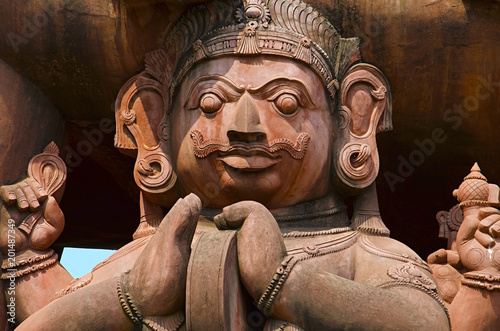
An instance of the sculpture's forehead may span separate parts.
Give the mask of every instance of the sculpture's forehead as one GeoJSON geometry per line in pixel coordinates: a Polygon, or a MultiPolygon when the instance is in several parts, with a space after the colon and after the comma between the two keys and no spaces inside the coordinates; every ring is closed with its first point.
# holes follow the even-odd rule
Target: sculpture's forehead
{"type": "Polygon", "coordinates": [[[307,66],[299,62],[284,58],[268,56],[246,57],[230,56],[210,60],[199,64],[189,72],[185,78],[184,83],[191,82],[202,76],[213,75],[224,76],[239,86],[246,86],[250,85],[254,87],[260,86],[274,79],[282,77],[293,78],[301,81],[312,92],[316,92],[323,87],[322,80],[307,66]]]}

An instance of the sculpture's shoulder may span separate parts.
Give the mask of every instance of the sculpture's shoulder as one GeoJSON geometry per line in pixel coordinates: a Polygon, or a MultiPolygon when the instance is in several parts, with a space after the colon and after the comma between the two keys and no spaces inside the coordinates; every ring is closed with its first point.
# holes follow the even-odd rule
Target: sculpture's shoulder
{"type": "Polygon", "coordinates": [[[435,288],[435,283],[430,269],[426,262],[421,259],[416,253],[407,246],[396,240],[388,237],[360,234],[357,241],[356,262],[356,277],[358,281],[367,282],[377,286],[382,286],[394,282],[422,283],[427,288],[431,289],[435,288]]]}
{"type": "Polygon", "coordinates": [[[398,241],[388,237],[360,234],[357,241],[356,250],[356,264],[355,281],[371,285],[379,288],[393,290],[397,293],[404,296],[408,299],[426,305],[433,301],[440,305],[450,321],[445,304],[438,294],[437,285],[433,277],[430,267],[412,250],[409,247],[398,241]]]}

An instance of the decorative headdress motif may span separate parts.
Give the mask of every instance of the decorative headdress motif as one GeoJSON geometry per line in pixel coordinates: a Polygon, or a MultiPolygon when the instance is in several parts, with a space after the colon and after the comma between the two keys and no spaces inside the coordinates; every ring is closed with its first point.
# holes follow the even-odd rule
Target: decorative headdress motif
{"type": "Polygon", "coordinates": [[[197,62],[206,58],[212,58],[225,55],[249,55],[262,54],[282,56],[303,61],[314,69],[322,78],[332,98],[339,86],[339,81],[349,66],[360,59],[359,38],[342,38],[332,24],[312,7],[300,1],[278,0],[246,0],[240,1],[218,0],[213,2],[195,7],[181,18],[167,34],[161,49],[147,55],[146,64],[147,70],[156,77],[168,74],[170,80],[169,84],[172,91],[185,73],[197,62]],[[172,70],[166,74],[165,68],[172,70]]]}

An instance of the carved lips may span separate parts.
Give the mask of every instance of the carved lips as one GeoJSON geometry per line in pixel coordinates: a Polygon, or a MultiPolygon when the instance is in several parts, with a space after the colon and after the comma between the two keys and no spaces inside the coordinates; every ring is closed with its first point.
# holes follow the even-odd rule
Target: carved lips
{"type": "Polygon", "coordinates": [[[269,167],[280,161],[280,157],[276,153],[281,150],[286,151],[293,159],[302,159],[305,154],[310,136],[308,133],[303,132],[298,135],[295,143],[288,139],[283,138],[272,140],[269,144],[255,143],[224,143],[219,140],[213,139],[205,140],[202,134],[199,130],[193,130],[190,135],[193,142],[194,155],[199,158],[204,158],[218,151],[221,155],[220,160],[231,167],[245,171],[258,171],[269,167]]]}
{"type": "Polygon", "coordinates": [[[244,156],[234,154],[236,155],[230,155],[224,156],[220,158],[221,161],[233,168],[238,169],[245,171],[257,171],[262,170],[271,166],[279,162],[280,158],[271,158],[263,156],[244,156]]]}

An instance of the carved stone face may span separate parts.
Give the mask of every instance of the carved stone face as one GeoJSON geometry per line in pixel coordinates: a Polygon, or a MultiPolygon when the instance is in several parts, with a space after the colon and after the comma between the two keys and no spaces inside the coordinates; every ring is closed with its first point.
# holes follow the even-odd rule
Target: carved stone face
{"type": "Polygon", "coordinates": [[[272,209],[284,207],[326,196],[330,190],[330,173],[333,136],[333,121],[330,111],[330,99],[326,96],[321,79],[307,66],[289,59],[267,56],[251,57],[225,57],[201,63],[192,69],[184,78],[175,97],[170,121],[173,158],[182,195],[193,192],[201,196],[207,207],[220,208],[240,200],[257,200],[272,209]]]}

